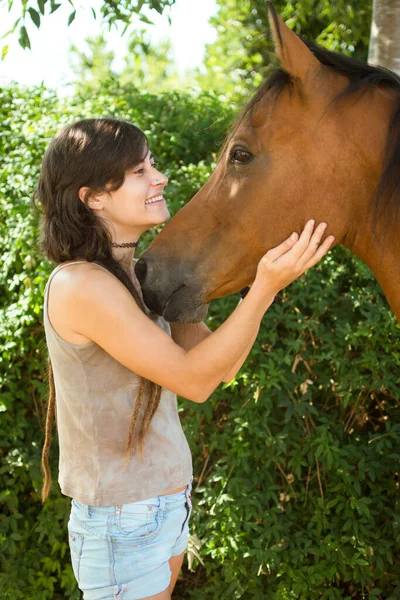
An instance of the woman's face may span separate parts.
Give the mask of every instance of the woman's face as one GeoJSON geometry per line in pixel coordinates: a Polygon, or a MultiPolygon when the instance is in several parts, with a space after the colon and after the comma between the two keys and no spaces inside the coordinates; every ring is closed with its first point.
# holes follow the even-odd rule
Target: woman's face
{"type": "Polygon", "coordinates": [[[121,237],[140,235],[149,228],[164,223],[170,216],[163,194],[164,188],[168,182],[168,178],[157,169],[155,161],[150,151],[144,160],[126,172],[124,183],[118,190],[101,194],[97,197],[102,206],[100,216],[106,219],[109,224],[113,226],[116,241],[127,241],[121,237]]]}

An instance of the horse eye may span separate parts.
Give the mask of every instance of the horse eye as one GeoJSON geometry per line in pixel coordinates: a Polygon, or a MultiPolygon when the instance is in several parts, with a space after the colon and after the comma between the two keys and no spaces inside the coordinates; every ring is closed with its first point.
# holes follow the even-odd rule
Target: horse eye
{"type": "Polygon", "coordinates": [[[230,158],[230,162],[234,163],[243,164],[247,164],[252,160],[253,156],[250,152],[243,149],[234,149],[231,153],[230,158]]]}

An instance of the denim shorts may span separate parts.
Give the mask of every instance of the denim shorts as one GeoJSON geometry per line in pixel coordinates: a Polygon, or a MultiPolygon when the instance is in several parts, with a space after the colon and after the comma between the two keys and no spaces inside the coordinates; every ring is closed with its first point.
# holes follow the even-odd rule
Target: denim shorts
{"type": "Polygon", "coordinates": [[[73,570],[79,586],[83,593],[84,600],[138,600],[160,593],[169,587],[171,574],[168,559],[184,552],[187,546],[189,530],[188,524],[191,512],[190,483],[185,490],[174,494],[156,497],[144,501],[112,506],[89,506],[73,500],[68,526],[69,540],[73,570]]]}

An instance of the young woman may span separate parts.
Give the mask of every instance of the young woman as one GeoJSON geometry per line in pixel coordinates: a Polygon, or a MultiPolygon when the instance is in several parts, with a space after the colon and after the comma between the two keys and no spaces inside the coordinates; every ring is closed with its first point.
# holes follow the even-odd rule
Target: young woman
{"type": "Polygon", "coordinates": [[[176,393],[195,402],[204,402],[222,381],[230,381],[244,361],[256,337],[261,320],[277,292],[324,257],[333,240],[332,236],[321,242],[326,225],[309,222],[300,236],[296,234],[263,257],[248,295],[214,334],[204,325],[170,325],[146,309],[133,268],[134,249],[142,232],[167,220],[169,215],[163,194],[168,179],[158,170],[143,131],[129,123],[113,119],[87,119],[67,127],[52,141],[44,157],[37,192],[42,214],[42,248],[47,258],[58,265],[51,274],[45,291],[44,322],[49,355],[50,393],[43,458],[45,478],[43,501],[51,488],[48,461],[52,423],[56,410],[60,451],[59,478],[62,493],[72,498],[69,538],[74,573],[86,600],[169,600],[181,566],[187,542],[190,511],[191,455],[177,414],[176,393]]]}

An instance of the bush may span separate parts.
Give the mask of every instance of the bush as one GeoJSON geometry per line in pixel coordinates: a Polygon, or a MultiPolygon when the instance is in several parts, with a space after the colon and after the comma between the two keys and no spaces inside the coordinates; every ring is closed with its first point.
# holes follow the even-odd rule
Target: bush
{"type": "MultiPolygon", "coordinates": [[[[235,380],[217,390],[204,406],[181,401],[183,424],[193,451],[195,472],[193,530],[201,542],[202,567],[195,559],[195,572],[185,570],[179,586],[179,597],[205,600],[232,598],[278,600],[301,599],[393,599],[400,584],[398,478],[400,436],[398,371],[400,359],[399,328],[369,270],[339,247],[321,264],[283,292],[267,314],[250,357],[235,380]]],[[[51,498],[43,508],[38,497],[41,485],[40,458],[47,390],[42,312],[43,291],[51,267],[37,253],[38,222],[28,202],[37,180],[41,157],[50,138],[63,125],[81,117],[111,115],[138,123],[150,135],[151,147],[170,180],[167,197],[175,213],[208,178],[233,111],[210,93],[194,96],[171,93],[155,96],[110,83],[95,95],[77,96],[62,101],[44,88],[26,90],[15,87],[1,89],[0,247],[2,256],[0,285],[1,485],[0,531],[2,568],[0,592],[3,599],[55,600],[80,598],[70,566],[66,531],[69,503],[54,486],[51,498]]],[[[232,297],[213,302],[208,320],[212,329],[220,324],[238,302],[232,297]]],[[[54,476],[58,465],[56,447],[51,457],[54,476]]],[[[142,250],[152,236],[145,237],[142,250]]]]}

